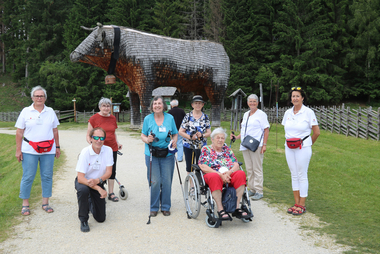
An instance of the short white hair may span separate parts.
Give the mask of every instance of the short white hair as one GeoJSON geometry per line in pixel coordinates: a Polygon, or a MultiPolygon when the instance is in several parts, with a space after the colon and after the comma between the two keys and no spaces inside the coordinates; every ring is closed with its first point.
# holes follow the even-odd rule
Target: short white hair
{"type": "Polygon", "coordinates": [[[112,103],[110,99],[102,97],[99,102],[98,105],[99,109],[103,104],[112,106],[112,103]]]}
{"type": "Polygon", "coordinates": [[[178,106],[179,103],[178,100],[175,99],[171,101],[170,104],[172,107],[177,106],[178,106]]]}
{"type": "Polygon", "coordinates": [[[33,98],[35,92],[41,90],[44,92],[45,98],[46,100],[47,98],[47,93],[46,91],[43,87],[39,86],[35,86],[37,87],[33,87],[31,91],[31,98],[33,98]]]}
{"type": "Polygon", "coordinates": [[[253,99],[259,101],[258,96],[256,94],[252,94],[248,96],[247,101],[248,103],[250,99],[253,99]]]}
{"type": "Polygon", "coordinates": [[[224,134],[226,140],[227,136],[226,130],[220,127],[217,128],[212,131],[210,138],[211,136],[211,139],[214,139],[215,136],[220,134],[224,134]]]}

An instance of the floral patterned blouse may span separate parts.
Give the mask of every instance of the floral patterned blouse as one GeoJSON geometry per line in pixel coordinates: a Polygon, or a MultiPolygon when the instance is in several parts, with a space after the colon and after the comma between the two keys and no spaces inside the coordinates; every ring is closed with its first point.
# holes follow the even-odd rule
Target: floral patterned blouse
{"type": "Polygon", "coordinates": [[[198,164],[201,165],[201,164],[205,164],[214,170],[218,172],[221,167],[227,167],[225,168],[231,169],[237,160],[234,154],[230,148],[226,145],[224,144],[222,148],[222,152],[219,153],[214,150],[213,150],[211,146],[204,146],[201,151],[201,153],[198,164]]]}
{"type": "MultiPolygon", "coordinates": [[[[203,134],[206,133],[206,130],[211,128],[210,121],[207,115],[203,113],[202,112],[202,116],[198,119],[195,119],[193,116],[192,110],[190,113],[186,114],[182,122],[181,127],[186,130],[186,134],[190,135],[195,133],[199,131],[199,132],[203,134]]],[[[191,141],[185,138],[183,138],[183,146],[187,148],[191,149],[191,143],[193,143],[197,148],[199,145],[203,146],[207,145],[207,138],[203,138],[203,143],[202,141],[198,139],[191,141]]]]}

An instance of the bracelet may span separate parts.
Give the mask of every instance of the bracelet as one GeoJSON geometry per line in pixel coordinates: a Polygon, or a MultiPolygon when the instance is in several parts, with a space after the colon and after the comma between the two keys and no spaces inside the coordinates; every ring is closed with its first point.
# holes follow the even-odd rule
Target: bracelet
{"type": "Polygon", "coordinates": [[[55,147],[60,149],[60,146],[57,146],[55,147]]]}
{"type": "Polygon", "coordinates": [[[263,146],[266,146],[268,144],[264,143],[263,146]]]}

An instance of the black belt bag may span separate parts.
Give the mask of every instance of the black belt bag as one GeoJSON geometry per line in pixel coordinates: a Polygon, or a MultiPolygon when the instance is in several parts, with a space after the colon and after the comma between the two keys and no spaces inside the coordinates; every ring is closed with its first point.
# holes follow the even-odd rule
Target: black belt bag
{"type": "Polygon", "coordinates": [[[168,148],[162,148],[156,147],[152,147],[152,156],[160,158],[163,158],[167,156],[168,154],[168,148]]]}

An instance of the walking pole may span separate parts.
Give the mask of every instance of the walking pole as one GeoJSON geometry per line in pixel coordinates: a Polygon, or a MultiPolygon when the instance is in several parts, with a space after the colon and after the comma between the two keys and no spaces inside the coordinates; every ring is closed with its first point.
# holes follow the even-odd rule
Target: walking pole
{"type": "MultiPolygon", "coordinates": [[[[186,200],[184,194],[183,185],[182,187],[182,182],[179,169],[178,162],[176,157],[174,153],[173,157],[174,155],[176,165],[179,178],[179,180],[181,187],[182,192],[184,200],[184,201],[186,200]]],[[[186,202],[184,202],[185,204],[187,215],[188,213],[188,211],[186,206],[186,202]]],[[[170,130],[169,133],[171,136],[171,140],[172,138],[172,136],[170,130]]],[[[179,135],[178,133],[177,135],[179,135]]]]}
{"type": "MultiPolygon", "coordinates": [[[[149,146],[150,154],[150,162],[149,171],[150,169],[149,176],[149,189],[150,197],[149,210],[150,212],[151,198],[152,198],[151,195],[151,184],[152,180],[151,182],[152,172],[152,146],[150,142],[149,146]]],[[[151,216],[149,212],[149,219],[147,223],[148,224],[150,224],[151,216]]]]}

